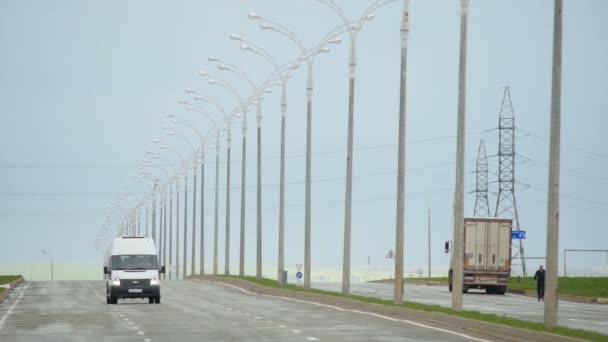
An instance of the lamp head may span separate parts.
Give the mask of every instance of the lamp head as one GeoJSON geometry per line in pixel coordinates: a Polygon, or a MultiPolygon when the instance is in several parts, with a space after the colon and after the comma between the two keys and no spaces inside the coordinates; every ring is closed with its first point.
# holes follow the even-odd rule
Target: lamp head
{"type": "Polygon", "coordinates": [[[246,51],[250,51],[252,50],[251,47],[246,44],[241,44],[240,46],[241,50],[246,51]]]}
{"type": "Polygon", "coordinates": [[[208,59],[208,61],[213,62],[220,62],[222,61],[218,58],[213,56],[209,56],[208,59]]]}
{"type": "Polygon", "coordinates": [[[263,23],[259,25],[260,29],[265,30],[274,30],[274,27],[271,25],[267,23],[263,23]]]}
{"type": "Polygon", "coordinates": [[[165,116],[168,118],[174,117],[174,115],[169,113],[165,113],[165,116]]]}
{"type": "Polygon", "coordinates": [[[208,73],[202,70],[200,70],[199,73],[200,76],[205,77],[209,74],[208,73]]]}
{"type": "Polygon", "coordinates": [[[153,143],[158,144],[160,143],[159,139],[155,139],[154,138],[153,143]]]}
{"type": "Polygon", "coordinates": [[[181,99],[177,101],[179,102],[178,103],[182,104],[186,104],[188,102],[182,99],[181,99]]]}
{"type": "Polygon", "coordinates": [[[232,70],[228,67],[222,64],[220,64],[216,67],[220,70],[225,71],[229,71],[232,70]]]}
{"type": "Polygon", "coordinates": [[[340,44],[342,42],[342,38],[341,37],[337,37],[335,38],[330,41],[329,40],[329,44],[340,44]]]}
{"type": "Polygon", "coordinates": [[[187,92],[185,93],[192,94],[190,93],[195,93],[195,91],[193,89],[189,88],[188,87],[185,91],[187,92]]]}
{"type": "Polygon", "coordinates": [[[374,20],[375,16],[374,13],[371,13],[365,17],[366,22],[367,21],[370,21],[374,20]]]}
{"type": "Polygon", "coordinates": [[[257,15],[253,12],[249,12],[251,13],[248,13],[248,17],[250,20],[254,20],[261,19],[263,18],[257,15]]]}
{"type": "Polygon", "coordinates": [[[241,41],[243,41],[242,37],[240,35],[236,34],[232,34],[228,37],[232,40],[241,41]]]}

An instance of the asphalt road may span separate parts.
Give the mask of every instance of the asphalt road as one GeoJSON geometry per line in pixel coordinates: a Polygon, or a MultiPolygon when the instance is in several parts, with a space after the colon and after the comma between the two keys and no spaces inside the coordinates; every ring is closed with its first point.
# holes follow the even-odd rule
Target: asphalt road
{"type": "Polygon", "coordinates": [[[301,301],[250,293],[230,286],[197,281],[163,281],[161,304],[150,304],[141,299],[120,300],[118,305],[105,304],[105,286],[103,281],[88,281],[66,282],[33,282],[20,285],[0,306],[0,342],[25,341],[175,341],[367,341],[484,341],[469,336],[410,321],[361,312],[352,311],[301,301]]]}
{"type": "MultiPolygon", "coordinates": [[[[471,290],[463,296],[464,309],[496,314],[536,322],[543,322],[544,316],[544,304],[535,298],[512,294],[498,295],[487,295],[483,290],[471,290]]],[[[558,324],[564,326],[599,332],[608,335],[608,305],[575,303],[566,301],[559,301],[558,324]]],[[[415,285],[406,284],[405,293],[405,299],[409,301],[451,307],[451,295],[446,286],[437,286],[415,285]]],[[[351,294],[387,299],[393,299],[393,285],[385,283],[351,283],[351,294]]],[[[341,283],[313,283],[313,287],[324,290],[341,292],[341,283]]]]}

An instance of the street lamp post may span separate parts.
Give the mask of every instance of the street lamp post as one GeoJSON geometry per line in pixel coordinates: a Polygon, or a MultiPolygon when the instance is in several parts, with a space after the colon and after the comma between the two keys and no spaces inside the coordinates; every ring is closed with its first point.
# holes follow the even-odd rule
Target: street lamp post
{"type": "MultiPolygon", "coordinates": [[[[199,131],[196,129],[195,125],[184,119],[171,114],[165,114],[169,118],[173,118],[173,123],[187,126],[198,136],[201,146],[201,166],[200,209],[200,275],[204,274],[204,178],[205,156],[206,150],[205,143],[209,135],[207,135],[207,138],[203,138],[199,131]]],[[[196,235],[195,231],[195,210],[193,210],[193,226],[192,249],[192,269],[191,273],[195,275],[195,239],[196,235]]],[[[193,206],[196,207],[196,190],[195,189],[193,206]]],[[[210,119],[214,127],[218,124],[214,121],[210,119]]],[[[196,160],[195,162],[195,176],[196,174],[196,160]]],[[[195,187],[196,189],[196,175],[195,177],[195,187]]]]}
{"type": "Polygon", "coordinates": [[[409,37],[409,0],[404,0],[402,16],[401,35],[401,62],[400,85],[399,125],[398,171],[397,199],[396,242],[394,294],[394,301],[397,305],[403,303],[403,295],[404,291],[403,284],[404,246],[405,202],[405,179],[406,147],[406,82],[407,52],[407,45],[409,37]]]}
{"type": "MultiPolygon", "coordinates": [[[[195,273],[195,258],[196,250],[195,252],[196,230],[196,203],[197,181],[197,167],[198,159],[197,157],[198,151],[185,136],[179,133],[174,130],[171,131],[169,131],[169,135],[180,137],[182,139],[189,145],[193,152],[194,163],[193,178],[193,208],[192,237],[192,251],[191,249],[192,257],[191,274],[194,275],[195,273]]],[[[184,280],[187,272],[187,225],[185,222],[184,229],[184,269],[183,274],[184,280]]],[[[184,215],[188,215],[186,210],[184,215]]]]}
{"type": "MultiPolygon", "coordinates": [[[[244,41],[240,36],[233,34],[229,38],[245,43],[241,48],[245,51],[250,51],[262,57],[270,63],[275,70],[275,74],[279,76],[280,82],[282,88],[281,103],[281,146],[280,179],[280,193],[279,216],[279,237],[278,260],[278,281],[279,285],[283,285],[284,262],[284,215],[285,183],[285,138],[286,116],[287,103],[286,102],[286,88],[289,75],[284,72],[273,57],[267,51],[252,43],[244,41]]],[[[259,196],[258,211],[261,211],[261,190],[261,180],[258,183],[258,190],[259,196]]],[[[261,252],[257,259],[260,259],[258,268],[260,272],[256,272],[256,276],[261,277],[261,252]]],[[[261,251],[261,228],[258,238],[259,242],[258,250],[261,251]]],[[[297,64],[289,67],[289,71],[293,70],[297,68],[297,64]]],[[[259,221],[259,226],[261,226],[261,212],[258,213],[259,221]]],[[[258,168],[261,168],[261,159],[260,157],[258,168]]],[[[260,121],[260,131],[261,129],[261,119],[260,121]]],[[[261,178],[261,171],[259,173],[261,178]]]]}
{"type": "MultiPolygon", "coordinates": [[[[226,194],[226,215],[225,222],[226,226],[225,235],[226,240],[225,245],[225,275],[230,275],[230,194],[230,183],[231,179],[230,175],[231,163],[231,128],[230,119],[228,119],[226,113],[224,112],[227,121],[226,145],[227,143],[227,166],[226,173],[227,171],[226,187],[227,185],[226,194]]],[[[204,77],[208,77],[208,83],[212,85],[217,85],[230,91],[236,98],[239,102],[239,108],[243,103],[243,99],[239,92],[229,83],[221,79],[202,71],[198,73],[204,77]]],[[[246,148],[246,119],[247,109],[245,106],[242,110],[243,114],[243,148],[246,148]]],[[[245,168],[246,160],[244,159],[242,163],[242,172],[245,173],[245,168]]],[[[242,212],[245,210],[242,207],[242,212]]]]}
{"type": "MultiPolygon", "coordinates": [[[[245,243],[245,211],[246,199],[245,195],[246,191],[246,145],[247,123],[247,116],[245,111],[243,116],[242,129],[242,169],[241,194],[240,239],[239,268],[239,275],[244,277],[244,265],[245,243]]],[[[209,57],[208,60],[212,62],[220,62],[218,69],[225,71],[230,71],[237,74],[241,77],[246,80],[255,92],[256,88],[255,84],[249,76],[244,71],[232,64],[222,61],[218,58],[214,57],[209,57]]],[[[236,93],[235,94],[240,102],[242,102],[242,98],[236,93]]],[[[262,228],[258,226],[258,231],[262,228]]],[[[261,205],[258,202],[258,207],[261,205]]]]}
{"type": "MultiPolygon", "coordinates": [[[[181,160],[184,167],[184,235],[188,234],[187,233],[187,193],[188,167],[188,163],[184,157],[174,148],[170,146],[165,144],[161,144],[159,148],[169,150],[175,153],[179,158],[181,160]]],[[[179,278],[179,194],[178,198],[176,215],[178,222],[176,228],[176,266],[177,278],[179,278]]],[[[186,236],[184,236],[184,264],[182,274],[182,279],[186,279],[186,261],[187,249],[186,236]]],[[[160,140],[155,140],[154,143],[160,143],[160,140]]]]}
{"type": "Polygon", "coordinates": [[[50,258],[51,272],[51,281],[54,281],[54,262],[53,257],[50,253],[45,250],[40,250],[41,253],[46,255],[50,258]]]}
{"type": "MultiPolygon", "coordinates": [[[[306,146],[306,170],[305,193],[305,220],[304,224],[305,236],[304,277],[304,288],[310,288],[311,256],[311,157],[312,139],[312,109],[313,87],[312,66],[313,68],[314,57],[306,56],[307,72],[307,123],[306,146]]],[[[300,39],[291,31],[278,23],[259,16],[254,13],[249,13],[249,18],[253,20],[259,19],[277,26],[279,29],[266,24],[261,24],[261,28],[273,30],[281,34],[297,45],[304,55],[306,52],[306,48],[300,39]]]]}
{"type": "MultiPolygon", "coordinates": [[[[354,25],[346,16],[340,7],[333,0],[319,0],[323,3],[327,5],[338,14],[346,26],[351,26],[349,33],[351,43],[349,57],[349,94],[348,111],[347,142],[346,175],[344,235],[343,268],[342,294],[350,294],[350,289],[351,230],[352,224],[352,180],[353,158],[354,103],[354,99],[356,68],[356,39],[362,27],[361,23],[354,25]]],[[[372,20],[374,16],[370,13],[379,6],[376,2],[372,7],[368,8],[363,14],[362,19],[372,20]]]]}

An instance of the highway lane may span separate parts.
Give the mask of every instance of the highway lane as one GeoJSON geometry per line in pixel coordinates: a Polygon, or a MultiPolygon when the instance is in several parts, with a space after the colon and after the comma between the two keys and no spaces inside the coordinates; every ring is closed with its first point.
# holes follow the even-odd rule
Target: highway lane
{"type": "MultiPolygon", "coordinates": [[[[463,297],[465,309],[506,316],[536,322],[543,322],[544,304],[535,298],[512,294],[498,295],[487,295],[483,290],[470,290],[463,297]]],[[[559,301],[558,324],[564,326],[588,330],[608,334],[608,305],[576,303],[565,301],[559,301]]],[[[433,286],[406,284],[405,293],[405,299],[409,301],[451,307],[451,295],[446,286],[433,286]]],[[[351,293],[365,296],[393,300],[393,285],[385,283],[351,283],[351,293]]],[[[336,282],[319,282],[311,284],[316,288],[324,290],[341,292],[341,284],[336,282]]]]}
{"type": "Polygon", "coordinates": [[[469,336],[403,320],[340,309],[318,304],[276,297],[254,294],[226,285],[195,281],[164,281],[161,304],[150,304],[140,299],[120,300],[118,305],[105,304],[105,286],[103,281],[66,282],[33,282],[21,285],[0,306],[0,342],[57,341],[136,341],[140,342],[163,341],[340,341],[468,341],[481,340],[469,336]]]}

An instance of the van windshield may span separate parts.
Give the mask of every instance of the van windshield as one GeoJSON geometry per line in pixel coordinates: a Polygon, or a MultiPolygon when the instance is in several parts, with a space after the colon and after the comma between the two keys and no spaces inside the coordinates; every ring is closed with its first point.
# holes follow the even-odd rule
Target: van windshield
{"type": "Polygon", "coordinates": [[[158,269],[157,260],[157,255],[115,255],[111,257],[111,268],[114,270],[149,270],[158,269]]]}

